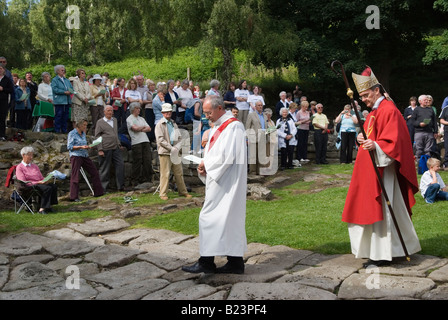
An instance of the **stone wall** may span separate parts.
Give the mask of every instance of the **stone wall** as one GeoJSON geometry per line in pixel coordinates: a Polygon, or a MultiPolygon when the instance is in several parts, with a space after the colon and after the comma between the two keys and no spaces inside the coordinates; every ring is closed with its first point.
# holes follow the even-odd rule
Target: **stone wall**
{"type": "MultiPolygon", "coordinates": [[[[12,141],[0,142],[0,199],[7,200],[12,192],[4,187],[8,170],[13,165],[20,163],[21,159],[20,150],[26,146],[32,146],[35,150],[34,162],[38,165],[41,171],[44,176],[51,171],[57,170],[67,175],[67,179],[63,181],[58,181],[59,196],[66,196],[69,191],[69,184],[71,167],[70,166],[69,154],[67,150],[67,135],[43,132],[32,132],[28,131],[24,133],[24,141],[12,141]]],[[[184,177],[187,187],[202,186],[202,182],[198,179],[195,165],[184,165],[184,177]]],[[[122,151],[125,164],[125,174],[126,180],[125,185],[129,186],[131,178],[132,166],[132,151],[124,149],[122,151]]],[[[336,136],[330,135],[328,147],[328,160],[333,163],[338,162],[339,157],[339,153],[335,146],[336,136]]],[[[156,189],[158,185],[158,157],[155,145],[153,145],[152,162],[153,167],[156,172],[153,183],[143,187],[156,189]]],[[[88,196],[92,193],[84,181],[81,177],[80,184],[80,196],[88,196]]],[[[313,140],[313,134],[310,133],[308,149],[309,155],[309,159],[313,161],[315,154],[313,140]]],[[[89,152],[91,158],[98,166],[98,158],[97,149],[93,148],[89,152]]],[[[7,129],[7,137],[13,137],[18,132],[14,129],[7,129]]],[[[115,182],[112,176],[110,188],[113,190],[115,182]]],[[[184,150],[189,150],[189,141],[184,146],[184,150]]],[[[88,141],[92,142],[94,137],[88,136],[88,141]]],[[[186,127],[187,132],[192,132],[191,127],[186,127]]]]}

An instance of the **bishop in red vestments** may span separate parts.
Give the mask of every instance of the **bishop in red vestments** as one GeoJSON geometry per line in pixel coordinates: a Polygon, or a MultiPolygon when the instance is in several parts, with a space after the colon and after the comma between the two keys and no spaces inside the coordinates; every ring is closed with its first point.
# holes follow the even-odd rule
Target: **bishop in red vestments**
{"type": "Polygon", "coordinates": [[[356,86],[362,100],[372,111],[365,121],[364,128],[367,135],[367,141],[361,134],[357,140],[361,144],[356,161],[341,221],[348,222],[352,251],[357,258],[370,258],[366,265],[383,265],[389,263],[393,257],[400,257],[405,255],[387,205],[382,194],[382,190],[370,156],[369,151],[374,151],[376,164],[379,170],[399,226],[408,253],[412,254],[421,250],[417,236],[411,220],[412,213],[411,209],[415,202],[414,194],[419,191],[411,141],[408,133],[405,121],[396,106],[383,95],[381,85],[369,67],[362,75],[353,74],[356,86]]]}

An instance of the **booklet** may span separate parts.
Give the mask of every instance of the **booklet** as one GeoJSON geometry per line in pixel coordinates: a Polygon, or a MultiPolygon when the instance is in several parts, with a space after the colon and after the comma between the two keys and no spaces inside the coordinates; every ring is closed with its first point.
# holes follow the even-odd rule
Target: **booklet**
{"type": "Polygon", "coordinates": [[[71,88],[69,88],[68,91],[72,94],[77,94],[77,92],[76,92],[71,88]]]}
{"type": "Polygon", "coordinates": [[[102,143],[102,139],[103,141],[102,137],[97,138],[99,139],[94,140],[90,146],[90,147],[94,147],[102,143]]]}
{"type": "Polygon", "coordinates": [[[275,126],[271,126],[273,127],[269,127],[265,132],[266,136],[267,135],[276,131],[277,131],[277,127],[275,126]]]}
{"type": "Polygon", "coordinates": [[[424,119],[423,122],[424,123],[427,125],[430,124],[431,120],[432,119],[424,119]]]}
{"type": "Polygon", "coordinates": [[[94,99],[88,101],[88,105],[91,106],[96,104],[96,100],[94,99]]]}
{"type": "Polygon", "coordinates": [[[194,164],[198,164],[199,166],[203,160],[203,159],[193,155],[188,155],[182,158],[186,159],[185,160],[193,162],[194,164]]]}
{"type": "Polygon", "coordinates": [[[107,90],[103,89],[99,91],[99,94],[103,95],[107,92],[105,91],[107,90]]]}
{"type": "Polygon", "coordinates": [[[22,101],[24,101],[29,98],[30,94],[24,93],[23,94],[19,100],[22,101]]]}
{"type": "Polygon", "coordinates": [[[54,173],[53,172],[49,173],[44,179],[43,182],[45,183],[54,177],[54,173]]]}
{"type": "Polygon", "coordinates": [[[115,100],[114,105],[114,106],[118,107],[122,107],[122,105],[120,101],[119,100],[115,100]]]}

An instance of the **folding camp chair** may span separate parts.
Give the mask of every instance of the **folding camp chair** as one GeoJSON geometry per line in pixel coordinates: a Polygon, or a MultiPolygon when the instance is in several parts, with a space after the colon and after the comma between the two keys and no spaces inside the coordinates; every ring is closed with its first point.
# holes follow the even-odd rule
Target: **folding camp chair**
{"type": "Polygon", "coordinates": [[[36,188],[27,186],[25,183],[17,179],[15,175],[15,171],[17,166],[14,166],[9,169],[5,185],[8,189],[13,184],[13,193],[11,194],[11,198],[14,202],[15,213],[18,214],[24,209],[26,209],[34,215],[37,209],[32,207],[37,207],[39,202],[40,192],[36,188]],[[21,188],[17,187],[21,185],[23,186],[21,188]]]}
{"type": "Polygon", "coordinates": [[[34,108],[32,116],[34,118],[38,118],[32,132],[45,132],[54,131],[53,117],[55,117],[54,108],[53,104],[43,101],[38,101],[34,108]]]}

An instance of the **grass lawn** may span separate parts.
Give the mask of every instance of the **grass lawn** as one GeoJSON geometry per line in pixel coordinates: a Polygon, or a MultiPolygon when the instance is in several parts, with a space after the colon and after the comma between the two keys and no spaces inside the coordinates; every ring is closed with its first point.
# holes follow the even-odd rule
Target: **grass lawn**
{"type": "MultiPolygon", "coordinates": [[[[246,226],[248,242],[256,242],[271,245],[283,245],[299,249],[304,249],[327,254],[337,254],[350,253],[350,243],[346,224],[340,220],[348,188],[330,184],[323,185],[313,181],[304,182],[302,178],[311,172],[330,176],[328,180],[341,181],[341,176],[350,175],[353,169],[352,165],[336,165],[310,166],[283,173],[290,176],[289,184],[272,190],[276,198],[271,201],[247,201],[247,213],[246,226]]],[[[426,204],[420,194],[416,194],[417,203],[413,209],[413,221],[422,246],[421,254],[448,257],[448,202],[437,202],[431,205],[426,204]]],[[[6,233],[28,231],[35,232],[60,227],[69,222],[79,222],[108,215],[111,213],[97,210],[78,212],[70,212],[70,206],[56,206],[59,213],[45,216],[23,213],[16,215],[10,211],[0,211],[0,236],[6,233]]],[[[156,228],[167,229],[187,234],[198,235],[198,220],[200,209],[195,207],[171,213],[149,217],[145,216],[132,219],[133,228],[156,228]]],[[[161,202],[156,194],[138,195],[138,201],[132,206],[160,206],[161,202]]],[[[118,194],[110,200],[120,202],[124,194],[118,194]]],[[[442,178],[448,182],[448,172],[441,172],[442,178]]],[[[177,197],[173,192],[170,197],[177,197]]]]}

